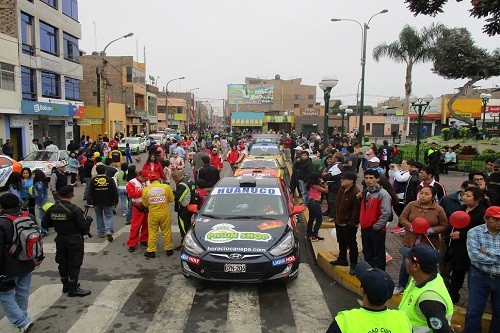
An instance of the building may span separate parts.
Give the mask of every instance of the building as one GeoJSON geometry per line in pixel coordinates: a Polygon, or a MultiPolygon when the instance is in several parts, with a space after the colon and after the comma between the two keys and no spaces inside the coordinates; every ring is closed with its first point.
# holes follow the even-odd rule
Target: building
{"type": "Polygon", "coordinates": [[[78,20],[78,5],[76,0],[17,1],[13,0],[0,0],[0,14],[2,24],[0,24],[0,57],[2,76],[2,82],[0,88],[0,107],[2,115],[0,119],[0,135],[4,138],[10,138],[15,146],[15,158],[21,158],[26,155],[28,145],[34,137],[44,141],[49,137],[59,148],[65,148],[74,135],[73,130],[73,117],[78,117],[81,113],[83,104],[80,99],[80,82],[83,76],[82,66],[79,61],[79,50],[78,45],[81,38],[81,26],[78,20]]]}
{"type": "Polygon", "coordinates": [[[186,131],[187,127],[187,103],[185,99],[179,98],[168,97],[168,106],[167,103],[167,98],[161,97],[158,100],[158,129],[171,128],[176,130],[180,133],[186,131]],[[168,113],[167,110],[167,105],[168,107],[168,113]]]}

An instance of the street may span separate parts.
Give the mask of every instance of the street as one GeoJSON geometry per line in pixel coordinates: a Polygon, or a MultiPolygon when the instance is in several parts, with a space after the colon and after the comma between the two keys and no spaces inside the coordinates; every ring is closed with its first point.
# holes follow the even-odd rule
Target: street
{"type": "MultiPolygon", "coordinates": [[[[92,295],[81,298],[69,298],[63,294],[55,259],[54,230],[44,240],[46,258],[41,266],[33,272],[30,301],[28,313],[36,322],[31,332],[232,332],[325,332],[337,311],[358,306],[357,296],[332,281],[316,266],[314,254],[305,236],[305,224],[301,223],[301,256],[300,273],[297,279],[289,283],[278,282],[254,285],[249,284],[204,283],[185,279],[181,272],[179,251],[169,258],[165,252],[158,250],[156,259],[147,259],[142,255],[146,248],[140,245],[135,253],[128,253],[126,243],[129,227],[125,225],[125,218],[119,214],[114,216],[115,238],[112,243],[97,237],[94,221],[90,231],[96,236],[86,240],[84,261],[80,275],[81,287],[92,291],[92,295]]],[[[0,311],[0,332],[16,332],[14,328],[0,311]]],[[[78,184],[73,202],[83,208],[83,186],[78,184]]],[[[174,246],[180,243],[180,235],[174,212],[172,225],[174,246]]],[[[146,155],[142,154],[142,160],[146,161],[146,155]]]]}

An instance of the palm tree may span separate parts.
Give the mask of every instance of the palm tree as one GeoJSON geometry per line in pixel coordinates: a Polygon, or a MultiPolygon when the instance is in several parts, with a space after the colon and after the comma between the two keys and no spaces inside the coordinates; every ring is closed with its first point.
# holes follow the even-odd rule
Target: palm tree
{"type": "MultiPolygon", "coordinates": [[[[434,24],[427,28],[423,28],[420,32],[415,28],[408,25],[405,25],[399,35],[399,39],[389,44],[382,43],[374,48],[373,53],[374,60],[378,62],[383,57],[387,57],[398,63],[406,63],[405,88],[405,105],[408,105],[408,99],[412,92],[412,71],[415,64],[421,62],[423,63],[432,60],[433,49],[436,39],[443,30],[442,24],[434,24]]],[[[405,141],[408,118],[408,108],[404,107],[404,120],[403,141],[405,141]]]]}

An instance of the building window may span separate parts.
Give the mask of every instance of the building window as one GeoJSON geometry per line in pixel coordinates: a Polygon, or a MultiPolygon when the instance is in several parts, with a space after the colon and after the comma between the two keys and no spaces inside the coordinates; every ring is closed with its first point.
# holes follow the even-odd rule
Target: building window
{"type": "Polygon", "coordinates": [[[300,95],[294,95],[294,100],[299,100],[300,99],[300,95]]]}
{"type": "Polygon", "coordinates": [[[57,55],[58,51],[58,29],[40,20],[40,50],[52,54],[57,55]]]}
{"type": "Polygon", "coordinates": [[[294,104],[294,108],[298,108],[301,106],[298,104],[294,104]]]}
{"type": "Polygon", "coordinates": [[[64,54],[64,58],[70,60],[74,61],[78,61],[79,59],[79,55],[78,38],[64,32],[63,33],[63,38],[64,54]]]}
{"type": "Polygon", "coordinates": [[[21,28],[22,48],[22,52],[26,54],[33,55],[34,53],[34,42],[33,17],[25,13],[21,12],[21,28]]]}
{"type": "Polygon", "coordinates": [[[308,104],[308,108],[312,108],[315,106],[312,104],[308,104]]]}
{"type": "Polygon", "coordinates": [[[54,8],[57,9],[57,0],[41,0],[41,1],[54,8]]]}
{"type": "Polygon", "coordinates": [[[127,82],[132,82],[145,86],[145,73],[133,67],[127,67],[126,70],[126,74],[127,82]]]}
{"type": "Polygon", "coordinates": [[[61,83],[60,79],[60,75],[54,74],[56,73],[46,72],[42,71],[41,74],[42,92],[42,96],[45,97],[49,97],[60,98],[61,94],[60,93],[60,87],[61,83]]]}
{"type": "Polygon", "coordinates": [[[371,131],[370,127],[371,129],[371,123],[366,123],[365,125],[365,129],[367,132],[371,131]]]}
{"type": "Polygon", "coordinates": [[[36,90],[36,84],[35,69],[27,67],[22,66],[21,69],[22,92],[22,98],[25,99],[32,100],[36,100],[37,95],[36,90]]]}
{"type": "Polygon", "coordinates": [[[310,94],[309,96],[308,94],[308,99],[314,99],[314,95],[310,94]]]}
{"type": "Polygon", "coordinates": [[[80,100],[80,80],[73,78],[66,77],[65,80],[65,99],[72,100],[80,100]]]}
{"type": "Polygon", "coordinates": [[[11,64],[0,62],[0,89],[3,90],[9,90],[13,91],[15,90],[14,71],[15,66],[11,64]]]}
{"type": "Polygon", "coordinates": [[[63,13],[76,21],[78,21],[78,1],[76,0],[62,0],[62,11],[63,13]]]}

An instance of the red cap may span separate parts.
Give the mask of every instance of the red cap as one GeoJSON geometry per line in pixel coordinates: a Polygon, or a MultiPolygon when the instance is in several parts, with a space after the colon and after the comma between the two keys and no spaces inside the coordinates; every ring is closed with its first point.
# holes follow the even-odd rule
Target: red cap
{"type": "Polygon", "coordinates": [[[500,206],[490,206],[485,212],[485,216],[487,217],[491,217],[500,218],[500,206]]]}

